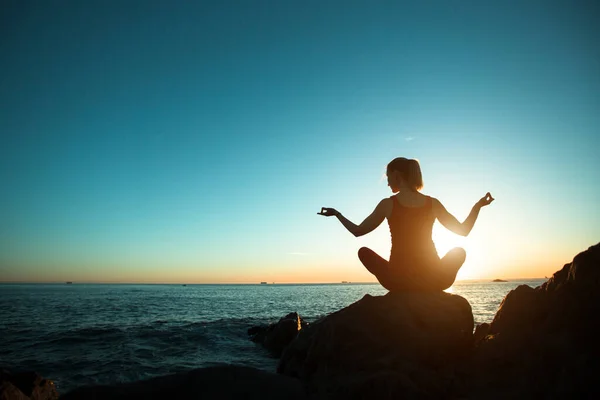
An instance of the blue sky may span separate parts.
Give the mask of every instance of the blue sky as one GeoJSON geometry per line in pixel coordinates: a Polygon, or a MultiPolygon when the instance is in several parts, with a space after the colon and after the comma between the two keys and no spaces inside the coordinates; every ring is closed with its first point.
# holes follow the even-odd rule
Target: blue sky
{"type": "Polygon", "coordinates": [[[335,207],[358,224],[382,198],[391,195],[382,176],[387,162],[400,155],[420,159],[427,193],[438,198],[460,219],[465,218],[474,202],[489,190],[498,199],[482,215],[467,240],[436,230],[435,237],[440,253],[461,244],[469,254],[460,278],[535,277],[551,274],[580,251],[600,240],[600,157],[600,54],[597,4],[583,1],[342,2],[290,1],[157,2],[147,1],[32,2],[8,1],[0,18],[0,174],[5,189],[0,199],[0,217],[5,228],[0,235],[0,281],[255,282],[366,281],[374,279],[361,266],[355,252],[365,244],[388,257],[389,233],[385,225],[364,238],[354,239],[338,222],[315,215],[322,205],[335,207]]]}

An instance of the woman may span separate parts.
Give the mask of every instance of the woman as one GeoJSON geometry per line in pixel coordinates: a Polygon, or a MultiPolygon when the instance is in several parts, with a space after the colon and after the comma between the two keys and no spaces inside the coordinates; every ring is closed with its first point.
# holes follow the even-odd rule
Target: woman
{"type": "Polygon", "coordinates": [[[466,253],[463,248],[454,248],[440,259],[437,254],[432,238],[432,228],[436,219],[445,227],[456,234],[467,236],[473,227],[481,208],[488,205],[494,200],[489,192],[474,205],[468,217],[461,223],[447,211],[440,201],[419,192],[423,185],[421,170],[417,160],[399,157],[391,161],[387,167],[387,175],[388,185],[395,195],[381,200],[372,213],[358,226],[347,219],[336,209],[323,207],[319,215],[337,217],[347,230],[358,237],[371,232],[387,219],[391,234],[392,243],[390,260],[387,261],[368,248],[362,247],[358,253],[358,257],[366,268],[377,277],[382,286],[391,291],[404,290],[445,290],[453,284],[459,269],[465,261],[466,253]]]}

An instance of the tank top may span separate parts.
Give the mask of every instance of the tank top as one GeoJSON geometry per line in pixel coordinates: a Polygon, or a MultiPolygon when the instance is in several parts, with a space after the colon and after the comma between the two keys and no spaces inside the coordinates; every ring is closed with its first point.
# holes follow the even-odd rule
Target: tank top
{"type": "Polygon", "coordinates": [[[406,207],[401,205],[396,196],[391,196],[393,203],[392,213],[388,219],[392,245],[391,247],[390,262],[391,266],[398,265],[406,266],[407,268],[416,267],[416,268],[428,265],[439,260],[432,238],[432,230],[435,219],[432,209],[432,201],[431,197],[427,196],[423,207],[406,207]]]}

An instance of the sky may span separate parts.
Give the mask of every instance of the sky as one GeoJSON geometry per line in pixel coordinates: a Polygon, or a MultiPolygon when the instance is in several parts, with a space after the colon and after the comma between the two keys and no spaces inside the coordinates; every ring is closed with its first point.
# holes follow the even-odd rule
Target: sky
{"type": "Polygon", "coordinates": [[[454,246],[464,246],[468,255],[458,279],[525,278],[550,276],[581,251],[600,241],[600,46],[599,7],[592,1],[259,1],[6,1],[0,14],[0,221],[0,282],[65,282],[219,283],[375,281],[357,259],[357,250],[365,245],[387,258],[390,251],[390,234],[386,223],[368,235],[356,239],[335,219],[316,215],[321,207],[334,207],[358,225],[380,200],[391,195],[384,176],[387,163],[399,155],[420,160],[425,194],[438,198],[461,222],[475,202],[488,191],[497,199],[482,211],[469,237],[458,237],[435,223],[434,240],[440,256],[454,246]]]}

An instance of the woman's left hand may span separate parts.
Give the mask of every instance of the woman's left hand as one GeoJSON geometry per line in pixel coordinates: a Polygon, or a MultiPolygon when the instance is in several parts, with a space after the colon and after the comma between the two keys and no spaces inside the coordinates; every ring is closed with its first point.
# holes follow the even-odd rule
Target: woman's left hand
{"type": "Polygon", "coordinates": [[[477,202],[477,204],[480,208],[488,205],[495,200],[489,192],[477,202]]]}
{"type": "Polygon", "coordinates": [[[336,216],[340,214],[335,208],[330,208],[322,207],[321,210],[322,211],[316,214],[321,215],[328,217],[332,216],[336,216]]]}

